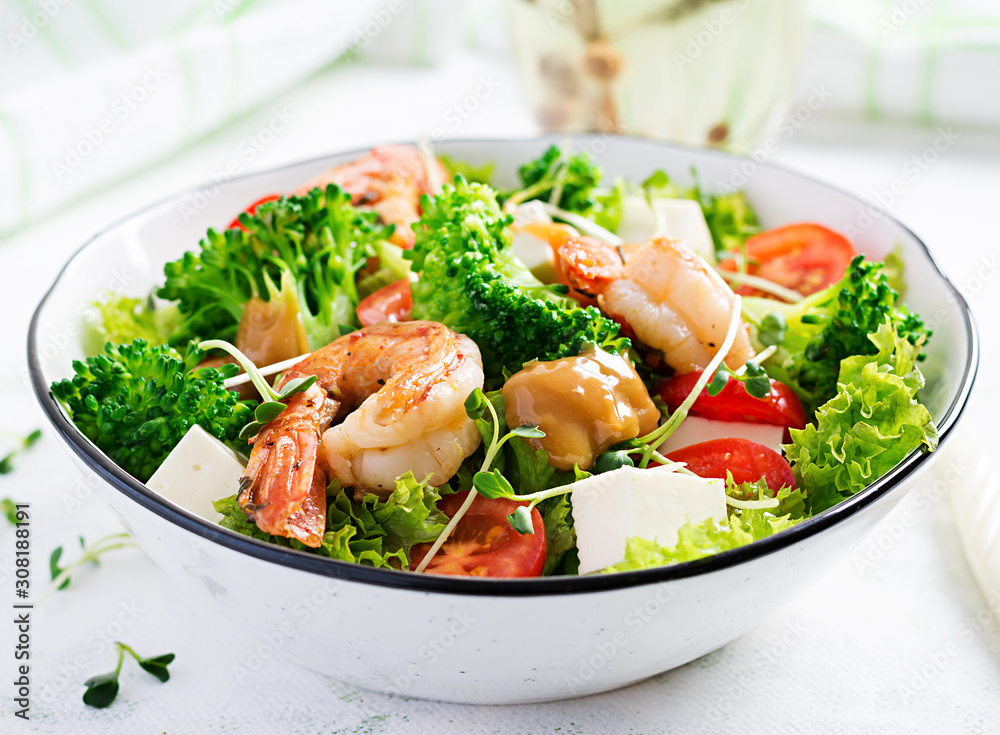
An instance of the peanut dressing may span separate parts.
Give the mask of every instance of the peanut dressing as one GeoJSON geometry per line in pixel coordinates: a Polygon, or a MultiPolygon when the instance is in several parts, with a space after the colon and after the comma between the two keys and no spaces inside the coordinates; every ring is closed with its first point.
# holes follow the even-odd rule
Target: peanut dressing
{"type": "Polygon", "coordinates": [[[510,378],[503,387],[506,422],[511,427],[527,424],[538,425],[545,434],[543,438],[529,440],[549,453],[549,463],[556,468],[567,470],[576,464],[582,469],[590,469],[598,455],[619,442],[645,434],[656,428],[660,415],[638,375],[626,359],[590,345],[578,356],[530,364],[510,378]]]}

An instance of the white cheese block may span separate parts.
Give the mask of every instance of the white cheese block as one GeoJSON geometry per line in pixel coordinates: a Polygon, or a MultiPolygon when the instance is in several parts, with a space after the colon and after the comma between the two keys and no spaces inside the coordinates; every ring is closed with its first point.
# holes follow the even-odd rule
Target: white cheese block
{"type": "MultiPolygon", "coordinates": [[[[654,198],[653,203],[663,222],[664,228],[659,234],[671,239],[678,240],[710,264],[716,263],[714,244],[700,204],[694,200],[680,199],[654,198]]],[[[616,234],[628,243],[645,242],[655,233],[657,220],[645,197],[630,195],[625,197],[623,205],[623,216],[616,234]]]]}
{"type": "Polygon", "coordinates": [[[665,547],[675,546],[678,540],[678,530],[689,521],[702,522],[710,517],[723,522],[727,516],[724,481],[700,478],[671,471],[668,467],[645,469],[625,467],[573,483],[571,497],[580,563],[579,572],[583,574],[600,570],[624,560],[627,539],[634,537],[655,541],[665,547]]]}
{"type": "Polygon", "coordinates": [[[173,503],[207,520],[217,523],[223,518],[213,507],[212,501],[233,495],[238,491],[240,479],[244,472],[245,465],[235,452],[196,424],[189,430],[145,485],[152,490],[173,503]]]}
{"type": "Polygon", "coordinates": [[[722,421],[689,415],[666,441],[659,448],[660,454],[666,454],[690,445],[722,438],[743,438],[769,447],[781,456],[785,428],[761,423],[722,421]]]}
{"type": "Polygon", "coordinates": [[[520,262],[524,264],[535,277],[544,283],[553,283],[558,281],[558,277],[553,249],[548,242],[529,231],[521,230],[514,230],[512,238],[511,251],[520,262]]]}

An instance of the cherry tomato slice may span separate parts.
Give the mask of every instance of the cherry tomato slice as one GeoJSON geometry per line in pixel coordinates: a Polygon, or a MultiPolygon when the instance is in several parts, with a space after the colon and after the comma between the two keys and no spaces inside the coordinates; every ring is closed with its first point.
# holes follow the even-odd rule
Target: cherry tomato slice
{"type": "Polygon", "coordinates": [[[722,438],[688,446],[667,454],[666,458],[679,462],[685,462],[688,469],[700,477],[725,479],[728,470],[736,483],[756,482],[762,478],[766,479],[768,487],[775,492],[785,485],[795,489],[795,479],[789,463],[778,453],[766,446],[743,438],[722,438]]]}
{"type": "MultiPolygon", "coordinates": [[[[450,537],[426,568],[427,573],[466,576],[499,577],[539,577],[544,567],[547,551],[544,525],[537,509],[531,510],[533,534],[519,534],[510,527],[506,517],[520,505],[527,505],[503,498],[490,499],[477,495],[468,511],[461,519],[450,537]]],[[[437,507],[450,518],[454,516],[472,490],[444,497],[437,507]]],[[[411,554],[411,568],[415,569],[430,549],[431,543],[414,545],[411,554]]]]}
{"type": "Polygon", "coordinates": [[[569,294],[585,306],[597,304],[596,297],[612,282],[624,277],[624,267],[621,255],[616,247],[586,235],[564,240],[554,247],[556,266],[560,281],[572,289],[569,294]]]}
{"type": "MultiPolygon", "coordinates": [[[[840,234],[821,225],[812,223],[802,223],[772,229],[749,238],[746,243],[746,253],[749,260],[748,273],[764,278],[806,295],[817,292],[839,281],[856,253],[850,242],[840,234]]],[[[761,295],[758,290],[742,285],[735,291],[743,295],[761,295]]],[[[735,270],[734,261],[724,261],[723,267],[735,270]]]]}
{"type": "Polygon", "coordinates": [[[413,307],[412,294],[410,288],[410,283],[406,278],[386,286],[373,293],[361,301],[356,309],[358,320],[363,328],[381,322],[396,322],[409,320],[413,307]]]}
{"type": "MultiPolygon", "coordinates": [[[[772,379],[770,394],[764,398],[756,398],[748,394],[742,382],[730,379],[721,392],[713,397],[704,389],[694,402],[690,412],[700,417],[724,421],[740,421],[764,423],[798,429],[806,428],[806,415],[801,403],[790,387],[772,379]]],[[[675,376],[664,381],[655,390],[668,405],[671,411],[675,411],[687,397],[701,376],[700,371],[675,376]]]]}
{"type": "MultiPolygon", "coordinates": [[[[275,201],[281,198],[281,195],[273,194],[261,198],[249,206],[245,211],[247,214],[252,215],[256,212],[257,208],[263,204],[268,202],[275,201]]],[[[240,229],[245,229],[237,217],[229,225],[227,229],[239,228],[240,229]]]]}

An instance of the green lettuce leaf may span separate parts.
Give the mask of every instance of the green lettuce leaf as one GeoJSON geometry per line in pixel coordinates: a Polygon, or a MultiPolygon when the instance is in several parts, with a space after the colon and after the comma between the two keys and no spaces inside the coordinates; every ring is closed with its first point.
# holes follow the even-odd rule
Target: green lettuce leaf
{"type": "Polygon", "coordinates": [[[477,183],[481,183],[489,185],[496,167],[495,162],[487,162],[481,165],[477,165],[442,154],[438,154],[437,157],[453,177],[460,174],[468,181],[477,183]]]}
{"type": "Polygon", "coordinates": [[[786,516],[777,517],[768,511],[758,510],[744,510],[730,515],[727,521],[720,523],[711,518],[696,523],[690,521],[678,530],[678,542],[675,546],[667,548],[655,542],[636,537],[630,538],[626,544],[625,560],[609,568],[605,572],[630,571],[675,564],[705,557],[743,546],[791,527],[796,521],[786,516]]]}
{"type": "Polygon", "coordinates": [[[244,513],[237,503],[235,495],[214,502],[215,509],[224,516],[220,523],[223,527],[254,538],[344,561],[378,567],[407,568],[410,562],[409,551],[414,544],[433,541],[443,531],[448,519],[436,506],[440,498],[439,490],[415,479],[411,471],[396,480],[395,491],[385,501],[373,494],[367,494],[362,502],[356,501],[334,482],[328,490],[328,498],[332,498],[328,508],[326,529],[321,547],[314,549],[294,540],[262,532],[244,513]]]}
{"type": "Polygon", "coordinates": [[[836,396],[818,409],[816,425],[791,431],[792,443],[785,447],[786,458],[791,462],[797,483],[805,491],[811,512],[817,513],[860,491],[885,474],[910,453],[921,446],[931,451],[937,446],[938,436],[929,411],[915,399],[916,393],[925,383],[916,363],[923,341],[913,344],[906,338],[901,338],[887,319],[877,331],[868,336],[877,349],[875,356],[858,355],[844,359],[841,363],[836,396]]]}
{"type": "Polygon", "coordinates": [[[668,565],[690,561],[742,546],[778,533],[809,517],[804,495],[801,490],[784,487],[774,493],[763,478],[756,483],[735,484],[730,474],[727,480],[727,495],[740,500],[753,501],[775,497],[780,501],[777,507],[766,509],[741,509],[729,507],[727,520],[721,523],[711,518],[698,522],[689,521],[678,531],[678,543],[672,547],[664,547],[654,541],[633,537],[627,541],[625,559],[604,571],[627,571],[668,565]]]}
{"type": "Polygon", "coordinates": [[[116,344],[130,343],[139,338],[144,339],[151,346],[165,345],[182,318],[175,304],[156,308],[147,300],[112,294],[106,301],[91,303],[97,313],[85,320],[85,332],[82,340],[84,349],[88,356],[98,355],[102,352],[105,344],[109,342],[116,344]]]}

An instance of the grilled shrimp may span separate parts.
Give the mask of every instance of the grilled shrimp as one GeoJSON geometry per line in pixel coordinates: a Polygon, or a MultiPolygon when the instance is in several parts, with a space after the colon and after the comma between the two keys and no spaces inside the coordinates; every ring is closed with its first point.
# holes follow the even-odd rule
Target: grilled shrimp
{"type": "MultiPolygon", "coordinates": [[[[620,254],[612,247],[589,238],[564,239],[555,247],[560,270],[569,285],[581,293],[597,297],[597,303],[604,312],[628,327],[641,342],[663,353],[664,360],[670,367],[682,373],[705,369],[726,336],[733,306],[733,292],[698,256],[677,241],[657,237],[639,246],[625,246],[626,258],[623,266],[620,254]]],[[[733,345],[724,360],[728,367],[738,370],[753,353],[746,327],[741,325],[733,345]]]]}
{"type": "Polygon", "coordinates": [[[437,194],[448,177],[447,171],[436,158],[427,158],[417,147],[396,145],[374,148],[365,156],[350,163],[337,166],[326,171],[297,190],[296,194],[303,194],[318,186],[323,187],[332,182],[338,185],[352,195],[352,204],[373,209],[384,223],[397,225],[391,241],[403,248],[413,248],[414,234],[411,226],[421,216],[420,199],[423,194],[437,194]]]}
{"type": "Polygon", "coordinates": [[[465,415],[464,400],[472,390],[483,385],[482,359],[474,342],[437,322],[381,323],[347,335],[318,350],[284,373],[278,387],[295,378],[317,375],[318,381],[306,391],[290,398],[287,409],[258,433],[247,468],[239,503],[265,532],[292,538],[314,548],[320,545],[325,527],[327,478],[336,478],[342,486],[385,494],[395,488],[395,479],[410,469],[422,481],[428,474],[432,485],[444,484],[457,471],[462,461],[478,447],[480,436],[474,422],[465,415]]]}

